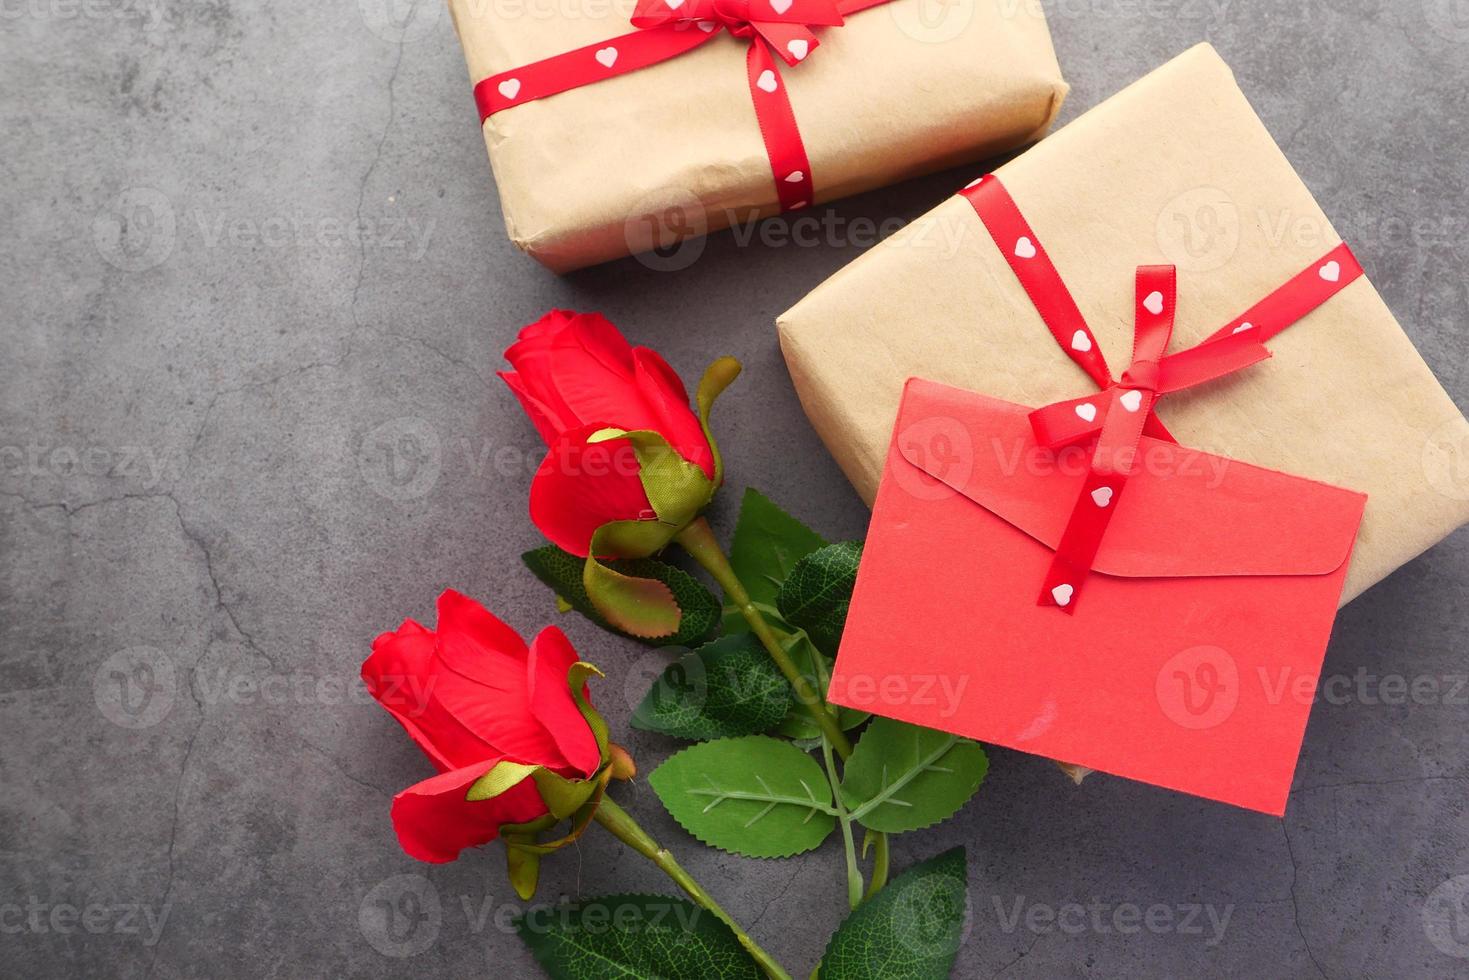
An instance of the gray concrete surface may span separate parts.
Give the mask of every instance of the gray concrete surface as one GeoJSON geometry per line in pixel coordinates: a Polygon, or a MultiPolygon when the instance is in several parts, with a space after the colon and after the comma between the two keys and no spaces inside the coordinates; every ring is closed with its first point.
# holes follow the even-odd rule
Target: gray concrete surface
{"type": "MultiPolygon", "coordinates": [[[[10,976],[247,977],[529,976],[535,969],[499,911],[513,905],[497,849],[445,866],[421,866],[398,851],[386,814],[390,794],[427,774],[426,761],[352,683],[372,637],[404,615],[431,617],[434,594],[450,584],[480,597],[527,633],[554,617],[550,596],[516,561],[537,539],[523,504],[538,441],[493,373],[514,330],[552,305],[601,310],[689,376],[720,352],[740,356],[749,370],[718,413],[733,476],[713,518],[727,531],[741,486],[763,487],[833,538],[860,536],[866,516],[800,413],[773,338],[773,316],[868,245],[857,219],[913,218],[973,172],[945,174],[833,205],[838,231],[819,247],[741,245],[726,233],[677,276],[626,261],[557,280],[508,246],[449,17],[427,0],[405,21],[396,0],[265,5],[215,0],[0,0],[0,271],[0,973],[10,976]],[[409,918],[403,876],[422,876],[434,898],[409,918]]],[[[897,867],[962,842],[970,848],[972,919],[956,972],[963,977],[1437,977],[1469,975],[1469,714],[1463,600],[1469,581],[1469,539],[1461,532],[1377,587],[1342,613],[1325,671],[1339,681],[1315,709],[1285,822],[1106,777],[1073,788],[1042,760],[996,750],[988,784],[954,822],[896,842],[897,867]]],[[[1465,92],[1469,85],[1469,9],[1454,0],[1053,0],[1046,2],[1076,113],[1201,38],[1214,42],[1451,394],[1469,406],[1465,92]]],[[[746,861],[701,849],[670,821],[644,783],[621,789],[621,797],[768,946],[803,976],[839,918],[842,862],[836,844],[789,862],[746,861]]],[[[650,655],[573,618],[564,624],[585,654],[609,670],[599,701],[647,770],[674,747],[624,724],[650,655]]],[[[637,855],[594,836],[547,866],[540,899],[667,886],[637,855]]]]}

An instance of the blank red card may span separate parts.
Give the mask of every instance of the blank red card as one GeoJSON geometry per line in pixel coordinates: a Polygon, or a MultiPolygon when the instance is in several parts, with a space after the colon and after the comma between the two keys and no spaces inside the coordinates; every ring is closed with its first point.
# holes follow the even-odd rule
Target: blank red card
{"type": "Polygon", "coordinates": [[[1311,703],[1298,692],[1315,688],[1366,498],[1361,494],[1145,437],[1136,469],[1097,556],[1085,601],[1072,616],[1036,604],[1036,594],[1083,480],[1086,447],[1054,452],[1036,446],[1025,407],[914,378],[905,389],[830,690],[833,702],[1276,815],[1283,814],[1311,703]]]}

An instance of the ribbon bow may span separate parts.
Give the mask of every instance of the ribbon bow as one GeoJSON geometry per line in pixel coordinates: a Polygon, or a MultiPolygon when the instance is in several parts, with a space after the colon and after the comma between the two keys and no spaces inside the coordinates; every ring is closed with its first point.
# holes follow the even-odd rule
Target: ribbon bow
{"type": "Polygon", "coordinates": [[[736,37],[747,38],[758,37],[789,65],[796,65],[821,43],[810,28],[814,26],[842,26],[845,21],[832,0],[681,0],[674,6],[666,0],[639,0],[631,20],[632,25],[641,29],[659,28],[671,24],[712,33],[711,26],[723,27],[736,37]]]}
{"type": "Polygon", "coordinates": [[[1134,465],[1142,435],[1175,442],[1153,411],[1162,396],[1209,382],[1271,356],[1264,344],[1362,277],[1363,270],[1345,242],[1337,246],[1192,349],[1164,356],[1173,332],[1176,300],[1176,269],[1172,266],[1142,266],[1137,272],[1134,350],[1131,365],[1119,380],[1114,380],[1090,329],[1044,246],[998,177],[991,173],[972,182],[960,192],[971,204],[1058,345],[1101,389],[1097,395],[1057,403],[1034,411],[1029,417],[1039,444],[1056,447],[1097,439],[1087,477],[1064,531],[1043,586],[1039,602],[1074,614],[1078,597],[1134,465]]]}
{"type": "Polygon", "coordinates": [[[1140,266],[1136,279],[1136,311],[1133,359],[1128,371],[1097,395],[1060,402],[1033,411],[1029,417],[1039,445],[1055,448],[1097,438],[1089,470],[1044,582],[1039,603],[1071,611],[1135,465],[1140,442],[1161,396],[1201,385],[1254,364],[1272,356],[1251,327],[1217,337],[1180,353],[1164,356],[1174,328],[1176,301],[1176,269],[1171,266],[1140,266]]]}
{"type": "Polygon", "coordinates": [[[814,195],[810,164],[786,90],[771,51],[791,67],[805,59],[820,43],[811,27],[844,25],[843,15],[880,5],[890,0],[638,0],[631,22],[637,30],[598,44],[593,44],[487,77],[474,87],[481,123],[496,112],[660,63],[699,47],[726,31],[737,38],[748,39],[747,76],[758,125],[765,144],[781,210],[794,210],[810,205],[814,195]]]}

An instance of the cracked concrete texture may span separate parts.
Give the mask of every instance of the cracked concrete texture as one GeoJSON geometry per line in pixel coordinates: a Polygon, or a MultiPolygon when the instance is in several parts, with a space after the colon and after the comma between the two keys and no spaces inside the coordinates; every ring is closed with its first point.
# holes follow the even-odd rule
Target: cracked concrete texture
{"type": "MultiPolygon", "coordinates": [[[[629,260],[557,280],[507,245],[449,18],[433,0],[295,6],[114,0],[82,6],[46,0],[0,10],[4,304],[0,308],[0,798],[0,960],[9,976],[273,977],[534,974],[500,910],[515,905],[494,849],[446,866],[418,865],[398,851],[386,816],[390,794],[428,774],[427,763],[352,683],[373,636],[408,614],[431,623],[434,594],[450,584],[479,597],[526,634],[554,618],[550,597],[517,563],[538,540],[523,506],[538,440],[493,376],[514,330],[552,305],[600,310],[691,377],[716,353],[740,356],[748,372],[719,408],[732,482],[712,515],[726,532],[742,485],[761,486],[831,538],[860,536],[867,516],[801,416],[774,341],[772,318],[863,247],[845,237],[819,248],[768,248],[716,236],[693,267],[671,276],[629,260]]],[[[895,841],[897,868],[959,843],[969,845],[972,918],[957,973],[966,977],[1142,976],[1437,977],[1469,974],[1468,840],[1469,714],[1461,596],[1469,579],[1469,542],[1462,531],[1355,602],[1341,616],[1325,667],[1347,694],[1317,703],[1284,822],[1101,776],[1075,789],[1042,760],[996,750],[986,787],[952,823],[895,841]],[[1164,927],[1119,930],[1116,911],[1175,909],[1164,927]],[[1394,696],[1389,676],[1434,686],[1422,704],[1394,696]]],[[[1451,1],[1053,3],[1046,4],[1072,92],[1067,119],[1200,38],[1214,42],[1454,399],[1468,403],[1464,91],[1469,84],[1469,23],[1451,1]]],[[[804,976],[839,917],[843,891],[837,844],[791,862],[746,861],[697,847],[639,781],[619,796],[775,954],[804,976]]],[[[608,671],[598,701],[647,772],[675,746],[626,726],[646,669],[665,659],[573,619],[562,622],[581,651],[608,671]]],[[[634,854],[593,837],[547,864],[540,898],[667,889],[661,875],[634,854]]],[[[917,216],[973,172],[971,168],[834,204],[841,221],[917,216]]]]}

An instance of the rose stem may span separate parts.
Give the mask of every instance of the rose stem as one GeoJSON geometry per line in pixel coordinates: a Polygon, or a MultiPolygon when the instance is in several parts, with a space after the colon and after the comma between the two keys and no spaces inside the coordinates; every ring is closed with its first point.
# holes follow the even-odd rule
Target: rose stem
{"type": "Polygon", "coordinates": [[[777,666],[792,686],[798,700],[807,710],[839,756],[844,760],[851,756],[852,746],[838,724],[808,680],[797,668],[760,611],[755,605],[735,573],[705,518],[696,518],[674,539],[707,570],[740,612],[777,666]]]}
{"type": "Polygon", "coordinates": [[[771,980],[791,980],[790,976],[776,961],[748,936],[718,904],[676,861],[670,852],[664,849],[645,832],[629,814],[609,797],[604,796],[595,813],[595,819],[620,840],[653,862],[687,894],[697,905],[710,912],[731,929],[738,940],[757,962],[771,980]]]}

